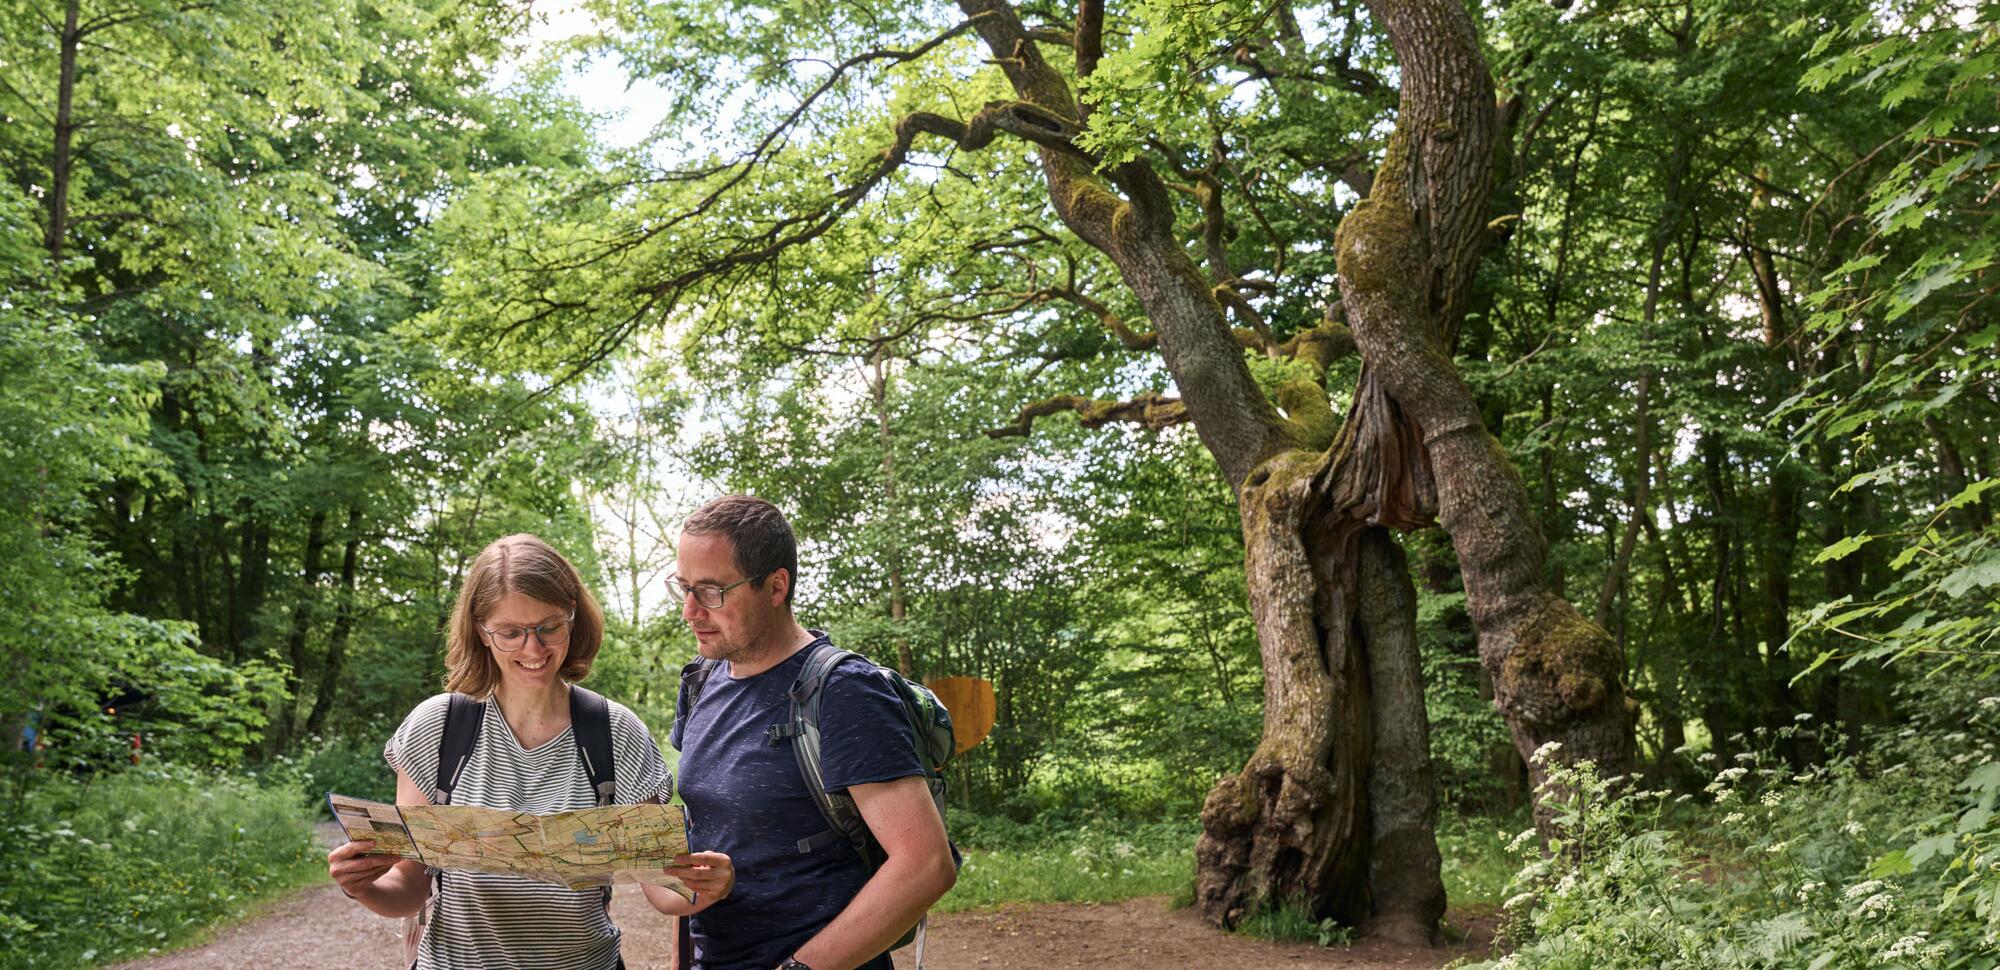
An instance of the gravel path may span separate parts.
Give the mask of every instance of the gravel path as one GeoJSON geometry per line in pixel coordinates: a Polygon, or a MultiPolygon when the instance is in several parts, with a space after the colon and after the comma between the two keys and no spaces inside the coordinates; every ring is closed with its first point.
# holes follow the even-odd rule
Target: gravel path
{"type": "MultiPolygon", "coordinates": [[[[1438,949],[1408,948],[1369,939],[1346,949],[1324,949],[1307,944],[1278,944],[1220,933],[1202,924],[1190,910],[1171,910],[1162,896],[1114,903],[1012,906],[990,911],[932,917],[925,964],[933,970],[1102,970],[1116,960],[1139,966],[1224,967],[1240,970],[1323,967],[1350,970],[1410,970],[1439,967],[1461,956],[1483,957],[1491,930],[1475,919],[1468,942],[1438,949]]],[[[349,970],[397,967],[400,951],[395,921],[378,917],[347,901],[331,883],[300,891],[200,947],[124,965],[118,970],[194,970],[198,968],[295,968],[299,970],[349,970]]],[[[625,932],[623,956],[630,968],[669,967],[673,934],[670,920],[651,909],[636,886],[619,886],[614,894],[612,917],[625,932]]],[[[914,968],[913,950],[906,948],[895,956],[899,970],[914,968]]]]}

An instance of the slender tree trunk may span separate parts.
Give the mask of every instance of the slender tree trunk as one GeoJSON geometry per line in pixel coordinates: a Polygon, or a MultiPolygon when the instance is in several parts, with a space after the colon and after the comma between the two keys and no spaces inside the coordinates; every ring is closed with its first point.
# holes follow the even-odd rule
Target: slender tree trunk
{"type": "MultiPolygon", "coordinates": [[[[1941,423],[1934,416],[1926,415],[1921,419],[1923,426],[1932,439],[1938,459],[1939,478],[1948,499],[1962,492],[1968,485],[1965,462],[1941,423]]],[[[1961,506],[1951,512],[1954,523],[1967,532],[1976,533],[1983,529],[1985,517],[1981,508],[1975,503],[1961,506]]]]}
{"type": "MultiPolygon", "coordinates": [[[[1644,528],[1649,516],[1652,466],[1650,431],[1650,404],[1653,376],[1648,369],[1638,376],[1635,397],[1634,419],[1636,424],[1633,463],[1634,478],[1630,497],[1630,515],[1623,528],[1596,599],[1594,622],[1600,626],[1609,626],[1614,604],[1624,590],[1639,532],[1644,528]]],[[[1621,636],[1619,642],[1622,653],[1625,639],[1621,636]]]]}
{"type": "Polygon", "coordinates": [[[303,677],[307,665],[306,644],[311,624],[313,607],[321,575],[328,511],[323,507],[315,508],[309,520],[299,596],[294,606],[287,644],[288,669],[286,675],[286,685],[290,700],[279,732],[286,738],[295,736],[299,725],[297,713],[303,692],[303,677]]]}
{"type": "Polygon", "coordinates": [[[59,264],[62,258],[69,222],[69,201],[73,163],[73,138],[76,127],[73,112],[77,75],[77,59],[82,36],[79,26],[80,0],[67,0],[64,12],[64,24],[59,37],[59,73],[53,149],[51,159],[51,184],[48,196],[48,223],[43,242],[52,264],[59,264]]]}
{"type": "Polygon", "coordinates": [[[903,587],[903,567],[893,443],[887,397],[889,376],[886,342],[878,342],[871,357],[869,385],[878,425],[885,507],[883,511],[889,526],[887,533],[887,559],[891,617],[899,672],[906,677],[915,677],[915,662],[909,641],[904,632],[906,605],[903,587]]]}
{"type": "Polygon", "coordinates": [[[245,515],[240,527],[242,531],[236,582],[231,594],[230,629],[231,654],[239,663],[247,659],[257,614],[261,609],[266,586],[271,535],[270,527],[256,516],[246,501],[245,515]]]}
{"type": "Polygon", "coordinates": [[[314,702],[306,723],[307,733],[318,734],[324,730],[327,717],[333,705],[356,615],[355,595],[359,550],[362,540],[360,533],[362,514],[360,507],[350,507],[345,528],[346,539],[342,560],[338,606],[314,702]]]}

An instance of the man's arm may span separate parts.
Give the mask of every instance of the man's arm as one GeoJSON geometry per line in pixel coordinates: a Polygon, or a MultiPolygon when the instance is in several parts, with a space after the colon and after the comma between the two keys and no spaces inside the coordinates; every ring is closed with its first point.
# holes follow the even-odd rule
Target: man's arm
{"type": "Polygon", "coordinates": [[[886,860],[843,911],[793,955],[814,970],[851,970],[888,948],[954,885],[956,875],[945,830],[923,776],[910,776],[887,782],[851,786],[848,790],[870,830],[885,851],[886,860]]]}

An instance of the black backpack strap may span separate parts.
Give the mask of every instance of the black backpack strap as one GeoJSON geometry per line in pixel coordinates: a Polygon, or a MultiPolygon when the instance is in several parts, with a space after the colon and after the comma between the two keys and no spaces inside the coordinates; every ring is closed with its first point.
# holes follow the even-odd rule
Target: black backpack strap
{"type": "Polygon", "coordinates": [[[597,807],[613,804],[616,792],[615,771],[611,734],[609,704],[603,696],[577,685],[570,685],[569,696],[573,737],[583,760],[597,807]]]}
{"type": "Polygon", "coordinates": [[[451,804],[453,791],[479,737],[484,721],[485,703],[460,692],[453,692],[449,697],[444,729],[440,739],[436,783],[438,798],[437,804],[451,804]]]}
{"type": "Polygon", "coordinates": [[[686,722],[706,682],[721,662],[698,656],[683,667],[681,673],[681,686],[675,714],[675,722],[670,738],[677,750],[681,747],[686,722]]]}

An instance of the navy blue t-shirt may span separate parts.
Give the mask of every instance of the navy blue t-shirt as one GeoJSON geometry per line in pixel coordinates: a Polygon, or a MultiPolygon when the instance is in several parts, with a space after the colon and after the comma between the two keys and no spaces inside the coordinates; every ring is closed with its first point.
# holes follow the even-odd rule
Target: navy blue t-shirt
{"type": "MultiPolygon", "coordinates": [[[[690,841],[695,850],[727,852],[738,876],[732,894],[691,919],[696,965],[704,970],[770,970],[798,950],[846,907],[868,879],[859,855],[842,839],[808,854],[797,851],[799,842],[829,829],[806,788],[789,739],[769,740],[767,730],[790,719],[789,690],[801,674],[810,646],[752,678],[733,679],[727,662],[711,671],[688,716],[677,720],[669,740],[681,753],[678,787],[689,809],[690,841]]],[[[896,694],[870,662],[853,656],[839,663],[828,676],[821,701],[822,773],[827,792],[923,774],[915,737],[896,694]]],[[[888,954],[882,954],[861,970],[893,970],[888,954]]],[[[688,704],[684,685],[678,704],[688,704]]]]}

